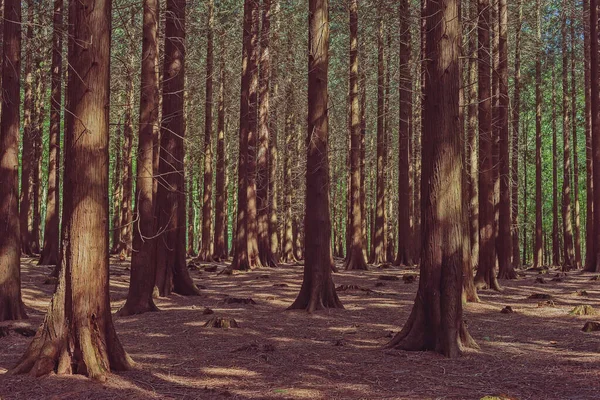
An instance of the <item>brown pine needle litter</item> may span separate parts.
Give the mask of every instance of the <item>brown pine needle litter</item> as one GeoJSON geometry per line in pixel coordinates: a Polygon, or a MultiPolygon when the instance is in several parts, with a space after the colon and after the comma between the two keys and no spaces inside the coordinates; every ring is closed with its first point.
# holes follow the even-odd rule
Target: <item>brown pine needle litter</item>
{"type": "MultiPolygon", "coordinates": [[[[582,332],[585,322],[597,320],[597,315],[571,316],[570,311],[582,303],[582,297],[572,295],[578,290],[586,290],[585,304],[600,309],[600,287],[589,280],[595,275],[573,271],[564,281],[542,286],[534,282],[538,272],[529,271],[520,280],[502,281],[504,292],[480,291],[481,304],[465,304],[464,318],[471,334],[482,348],[478,351],[470,351],[458,359],[447,359],[435,354],[381,349],[408,318],[418,285],[404,285],[403,277],[416,271],[393,267],[386,269],[386,275],[397,277],[375,291],[355,290],[337,291],[346,309],[319,311],[311,315],[300,311],[285,311],[298,293],[302,277],[302,266],[290,265],[227,276],[190,271],[197,284],[205,286],[200,297],[173,296],[155,301],[162,311],[129,317],[115,317],[115,324],[123,344],[138,366],[136,370],[112,374],[103,385],[79,376],[51,376],[40,378],[7,375],[6,371],[18,360],[31,338],[15,332],[14,328],[36,329],[43,318],[53,287],[43,283],[51,268],[35,266],[35,260],[24,258],[22,274],[24,299],[30,316],[30,320],[1,323],[8,335],[0,338],[0,399],[393,399],[510,399],[596,399],[600,390],[600,332],[582,332]],[[235,319],[241,327],[236,329],[216,329],[202,326],[215,315],[235,319]],[[528,297],[535,293],[552,295],[555,307],[538,307],[539,299],[528,297]],[[226,298],[252,298],[257,304],[225,303],[226,298]],[[515,313],[502,314],[498,311],[508,305],[515,313]],[[270,279],[255,279],[267,272],[270,279]],[[204,313],[208,306],[216,315],[204,313]]],[[[125,302],[129,278],[128,262],[111,259],[111,295],[114,312],[125,302]]],[[[335,286],[374,289],[382,271],[370,266],[370,271],[341,272],[334,274],[335,286]]],[[[226,264],[217,264],[220,271],[226,264]]]]}

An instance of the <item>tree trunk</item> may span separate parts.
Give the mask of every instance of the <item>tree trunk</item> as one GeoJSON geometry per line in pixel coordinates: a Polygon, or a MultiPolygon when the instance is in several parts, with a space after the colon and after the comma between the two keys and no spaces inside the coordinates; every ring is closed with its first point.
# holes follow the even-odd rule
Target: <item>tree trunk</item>
{"type": "MultiPolygon", "coordinates": [[[[542,221],[542,94],[541,90],[542,80],[541,63],[542,51],[541,47],[536,52],[535,71],[535,87],[536,119],[536,151],[535,156],[536,190],[535,211],[536,209],[535,226],[535,237],[533,253],[533,267],[540,267],[543,263],[543,251],[542,234],[543,230],[542,221]]],[[[537,24],[537,42],[540,47],[541,45],[541,0],[536,0],[537,24]]]]}
{"type": "MultiPolygon", "coordinates": [[[[42,208],[41,202],[43,197],[42,188],[42,180],[43,142],[43,138],[45,111],[45,104],[44,99],[46,92],[46,77],[42,69],[42,59],[40,55],[35,58],[36,71],[35,75],[36,79],[35,102],[32,112],[34,128],[34,158],[32,186],[33,196],[32,231],[31,241],[34,254],[40,254],[40,249],[41,212],[42,208]]],[[[44,43],[37,50],[41,55],[45,53],[44,43]]]]}
{"type": "Polygon", "coordinates": [[[204,144],[204,166],[203,189],[203,207],[202,230],[202,244],[199,252],[198,259],[204,261],[213,260],[213,255],[211,249],[212,213],[212,187],[213,173],[212,169],[213,157],[212,141],[213,131],[213,109],[212,105],[213,97],[213,53],[214,19],[214,0],[208,0],[208,7],[207,47],[206,60],[206,86],[205,109],[204,144]]]}
{"type": "Polygon", "coordinates": [[[230,268],[238,270],[249,270],[262,266],[259,258],[257,234],[256,173],[257,127],[257,100],[258,78],[257,74],[259,6],[258,0],[244,0],[243,56],[243,65],[240,102],[239,162],[238,171],[238,209],[236,246],[233,260],[230,268]]]}
{"type": "Polygon", "coordinates": [[[285,127],[285,155],[283,168],[285,189],[284,206],[285,217],[283,237],[283,245],[282,262],[287,263],[294,263],[297,261],[294,254],[293,247],[292,202],[292,173],[291,169],[292,161],[292,155],[294,151],[292,147],[292,141],[295,118],[293,112],[293,89],[291,77],[287,79],[286,87],[286,109],[285,114],[286,118],[285,127]]]}
{"type": "Polygon", "coordinates": [[[270,38],[271,0],[263,0],[262,9],[262,24],[260,38],[260,50],[259,105],[257,178],[258,232],[258,246],[261,265],[269,267],[276,267],[277,265],[274,255],[271,251],[269,231],[269,205],[272,196],[269,190],[269,170],[270,144],[272,140],[270,133],[270,101],[271,79],[270,52],[269,48],[270,38]]]}
{"type": "Polygon", "coordinates": [[[499,278],[504,279],[515,279],[517,276],[512,263],[512,237],[511,204],[510,185],[509,118],[508,75],[508,45],[507,41],[508,19],[507,0],[498,0],[498,16],[499,46],[498,50],[499,60],[498,68],[499,90],[498,108],[499,156],[500,187],[499,198],[499,207],[498,250],[499,278]]]}
{"type": "Polygon", "coordinates": [[[21,178],[21,190],[19,211],[20,219],[21,250],[24,255],[33,256],[32,230],[33,170],[35,160],[34,149],[34,141],[33,118],[32,112],[33,108],[33,37],[34,15],[33,0],[27,0],[27,18],[26,33],[25,70],[24,68],[25,80],[23,110],[23,137],[21,159],[22,163],[21,178]]]}
{"type": "Polygon", "coordinates": [[[196,295],[200,293],[189,274],[186,264],[186,207],[184,167],[184,96],[185,18],[185,0],[168,0],[166,12],[162,114],[163,118],[161,130],[161,152],[158,178],[159,182],[156,198],[155,218],[158,224],[157,234],[162,235],[156,242],[156,282],[160,296],[168,296],[173,292],[183,295],[196,295]]]}
{"type": "Polygon", "coordinates": [[[552,109],[552,149],[553,169],[552,167],[553,175],[553,187],[552,191],[553,211],[552,240],[552,262],[554,266],[560,265],[560,250],[559,227],[558,200],[558,164],[557,141],[556,112],[556,87],[555,70],[553,66],[552,71],[552,93],[551,97],[552,109]]]}
{"type": "MultiPolygon", "coordinates": [[[[576,267],[573,238],[571,197],[572,196],[570,183],[571,177],[570,133],[569,121],[569,85],[568,78],[569,56],[567,38],[567,10],[570,2],[563,0],[562,20],[561,25],[562,47],[562,88],[563,92],[562,101],[563,127],[563,197],[562,214],[563,222],[564,258],[562,266],[563,270],[569,270],[576,267]]],[[[574,126],[576,121],[573,121],[574,126]]]]}
{"type": "Polygon", "coordinates": [[[591,90],[591,53],[590,30],[590,0],[583,0],[584,51],[585,107],[585,118],[586,164],[586,247],[585,271],[594,272],[596,269],[594,239],[595,241],[594,230],[593,203],[593,182],[592,139],[591,90]]]}
{"type": "Polygon", "coordinates": [[[20,240],[20,225],[17,200],[18,196],[18,152],[20,128],[20,86],[21,44],[21,2],[14,0],[4,0],[3,47],[2,84],[3,95],[0,122],[0,220],[3,232],[0,237],[0,321],[21,319],[27,318],[24,305],[21,298],[20,258],[21,251],[20,240]]]}
{"type": "Polygon", "coordinates": [[[219,66],[220,72],[218,108],[217,135],[217,151],[216,184],[215,219],[214,254],[215,261],[227,260],[227,254],[226,233],[227,227],[226,210],[227,206],[226,197],[226,178],[225,149],[225,46],[224,33],[220,32],[220,49],[221,49],[219,66]]]}
{"type": "Polygon", "coordinates": [[[69,4],[69,64],[74,74],[69,74],[65,145],[65,168],[63,237],[68,245],[63,247],[61,259],[62,267],[58,285],[43,323],[22,358],[12,372],[17,373],[29,372],[36,377],[54,372],[61,374],[81,374],[103,381],[112,370],[128,370],[133,363],[124,350],[118,338],[112,321],[109,294],[108,221],[108,160],[109,119],[110,33],[110,2],[102,0],[88,0],[69,4]],[[75,44],[88,43],[86,47],[75,44]]]}
{"type": "Polygon", "coordinates": [[[420,262],[421,276],[418,293],[411,313],[405,325],[387,346],[416,351],[431,350],[449,357],[459,357],[463,348],[477,346],[470,336],[462,319],[462,306],[461,299],[463,264],[467,261],[463,254],[463,230],[467,210],[462,204],[462,165],[461,158],[462,134],[459,121],[460,50],[461,32],[458,0],[442,0],[438,2],[427,2],[426,70],[427,76],[423,114],[422,181],[422,253],[420,262]]]}
{"type": "Polygon", "coordinates": [[[367,270],[367,265],[363,252],[364,240],[362,227],[361,184],[361,159],[360,155],[361,149],[361,120],[358,90],[358,0],[351,0],[349,9],[350,25],[350,62],[349,66],[350,72],[350,110],[351,132],[350,167],[350,193],[351,221],[350,232],[351,238],[350,243],[350,247],[347,251],[347,255],[344,268],[348,270],[367,270]]]}
{"type": "MultiPolygon", "coordinates": [[[[112,246],[110,250],[111,255],[117,253],[121,241],[120,236],[121,231],[120,226],[120,209],[122,205],[122,182],[122,135],[119,131],[120,128],[119,123],[116,127],[117,132],[114,139],[115,143],[114,147],[116,152],[115,161],[113,165],[113,173],[111,181],[112,195],[112,222],[111,226],[112,236],[112,246]]],[[[118,104],[122,104],[121,97],[118,95],[118,104]]]]}
{"type": "MultiPolygon", "coordinates": [[[[120,230],[118,251],[120,259],[123,260],[132,254],[131,250],[132,244],[132,201],[133,171],[133,132],[134,80],[133,75],[134,61],[134,49],[129,49],[129,63],[126,67],[126,102],[123,129],[123,140],[122,189],[123,191],[120,212],[120,230]]],[[[131,9],[131,19],[132,27],[135,23],[135,8],[131,9]]]]}
{"type": "Polygon", "coordinates": [[[329,20],[328,0],[309,0],[308,103],[308,113],[306,179],[305,247],[306,253],[303,281],[299,294],[289,309],[304,309],[310,312],[326,308],[343,308],[335,290],[331,270],[331,222],[329,212],[330,201],[329,193],[328,132],[328,83],[329,43],[329,20]]]}
{"type": "Polygon", "coordinates": [[[271,58],[273,67],[271,71],[272,90],[275,101],[273,106],[270,109],[270,131],[268,173],[269,178],[268,187],[269,196],[268,209],[269,226],[268,231],[270,252],[273,260],[277,265],[279,261],[278,220],[278,205],[279,187],[277,183],[278,153],[278,117],[280,109],[278,71],[278,58],[280,47],[279,48],[280,16],[280,5],[279,0],[274,0],[274,8],[275,28],[271,41],[271,47],[272,51],[271,58]]]}
{"type": "Polygon", "coordinates": [[[378,67],[377,80],[377,142],[376,149],[377,153],[376,158],[376,196],[375,219],[372,239],[372,246],[373,250],[371,262],[375,264],[380,264],[386,261],[384,241],[385,237],[384,231],[385,223],[384,215],[386,208],[386,188],[385,174],[387,150],[386,145],[385,120],[385,94],[384,37],[384,33],[383,10],[379,9],[377,45],[378,53],[377,63],[378,67]]]}
{"type": "Polygon", "coordinates": [[[475,279],[475,284],[478,289],[487,288],[498,290],[500,289],[494,270],[496,262],[496,251],[494,235],[495,215],[493,154],[494,138],[492,128],[492,109],[490,79],[490,68],[492,60],[490,54],[490,7],[489,0],[479,0],[478,7],[479,18],[478,23],[478,86],[479,104],[478,108],[479,138],[479,239],[480,246],[479,255],[479,264],[475,279]]]}
{"type": "Polygon", "coordinates": [[[398,209],[398,250],[395,265],[412,266],[412,228],[410,222],[409,204],[412,200],[410,190],[410,165],[411,161],[410,142],[410,115],[412,111],[412,80],[410,68],[411,50],[411,38],[409,20],[409,5],[408,0],[402,0],[399,7],[400,17],[400,36],[399,53],[400,67],[399,90],[399,157],[398,182],[399,186],[398,209]]]}
{"type": "Polygon", "coordinates": [[[159,5],[158,0],[143,0],[143,30],[142,57],[140,89],[139,141],[138,145],[135,205],[134,209],[133,250],[131,258],[130,284],[126,302],[118,314],[124,316],[159,310],[155,305],[152,297],[156,274],[156,265],[153,260],[156,243],[154,239],[153,187],[154,183],[153,165],[155,152],[154,141],[158,134],[158,106],[159,100],[158,73],[158,39],[157,35],[159,19],[159,5]]]}
{"type": "Polygon", "coordinates": [[[574,267],[578,269],[582,268],[581,243],[580,210],[579,191],[579,171],[577,129],[577,109],[576,76],[576,71],[575,67],[576,63],[575,46],[575,7],[571,6],[570,26],[571,46],[571,102],[572,122],[573,150],[573,180],[574,202],[574,219],[575,223],[574,230],[574,267]]]}
{"type": "Polygon", "coordinates": [[[62,58],[63,36],[63,0],[54,0],[52,46],[51,77],[50,125],[48,147],[49,158],[47,171],[48,175],[44,240],[39,265],[58,265],[59,242],[60,238],[59,225],[60,205],[58,193],[60,185],[60,139],[62,99],[62,58]]]}
{"type": "Polygon", "coordinates": [[[469,209],[469,231],[471,250],[471,254],[472,270],[477,269],[479,258],[479,213],[478,190],[478,159],[477,136],[477,111],[478,107],[477,78],[477,21],[478,15],[477,0],[470,0],[469,5],[469,18],[471,22],[469,26],[469,53],[468,64],[469,88],[468,92],[469,96],[469,101],[467,121],[467,163],[469,170],[467,178],[469,209]]]}
{"type": "MultiPolygon", "coordinates": [[[[512,118],[512,166],[511,170],[512,194],[512,263],[514,268],[519,268],[521,265],[519,237],[519,226],[518,219],[519,205],[518,186],[519,180],[519,138],[520,116],[520,104],[521,100],[520,96],[521,86],[521,32],[523,21],[523,9],[522,0],[517,0],[517,22],[515,36],[515,58],[513,84],[514,84],[512,118]]],[[[526,212],[526,206],[523,211],[526,212]]]]}

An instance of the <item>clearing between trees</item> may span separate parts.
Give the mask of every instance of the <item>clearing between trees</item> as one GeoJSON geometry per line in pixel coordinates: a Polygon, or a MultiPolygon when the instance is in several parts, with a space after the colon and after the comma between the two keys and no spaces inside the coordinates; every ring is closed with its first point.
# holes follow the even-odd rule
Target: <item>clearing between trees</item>
{"type": "MultiPolygon", "coordinates": [[[[600,312],[600,279],[594,274],[575,271],[564,274],[557,270],[520,271],[520,279],[501,281],[505,291],[480,290],[481,303],[464,305],[464,316],[470,333],[481,347],[480,351],[468,350],[461,358],[449,359],[436,354],[382,349],[408,318],[418,285],[418,270],[394,267],[347,271],[334,274],[337,291],[345,307],[308,314],[302,311],[285,311],[295,299],[301,284],[302,266],[290,265],[229,275],[219,274],[227,264],[204,263],[191,266],[191,275],[201,290],[201,296],[158,298],[155,303],[161,311],[126,317],[113,317],[117,332],[126,350],[137,364],[138,369],[111,375],[103,385],[79,375],[36,378],[25,375],[12,376],[5,374],[22,355],[44,316],[54,285],[44,283],[51,268],[36,265],[36,259],[22,258],[23,297],[30,319],[0,323],[0,399],[219,399],[329,399],[333,398],[406,399],[479,399],[485,396],[497,396],[501,399],[572,399],[597,398],[599,391],[600,344],[598,332],[581,332],[585,322],[600,320],[600,315],[572,315],[572,310],[579,305],[589,305],[600,312]],[[203,327],[219,318],[234,319],[239,328],[203,327]],[[512,311],[501,312],[508,305],[512,311]]],[[[129,262],[111,258],[110,293],[113,313],[125,303],[129,282],[129,262]]],[[[343,260],[337,260],[339,271],[343,260]]]]}

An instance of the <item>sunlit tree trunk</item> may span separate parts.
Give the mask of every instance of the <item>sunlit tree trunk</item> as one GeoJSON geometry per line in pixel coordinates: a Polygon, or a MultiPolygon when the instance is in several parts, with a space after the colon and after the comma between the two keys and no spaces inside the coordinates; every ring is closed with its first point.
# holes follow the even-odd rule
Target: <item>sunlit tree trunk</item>
{"type": "MultiPolygon", "coordinates": [[[[543,251],[542,234],[543,230],[542,221],[542,98],[541,87],[542,81],[541,62],[542,52],[541,47],[536,51],[535,72],[536,134],[535,165],[535,172],[536,176],[535,181],[535,208],[536,212],[535,221],[535,236],[533,252],[533,267],[540,267],[543,263],[543,251]]],[[[536,4],[537,20],[536,25],[538,46],[541,46],[541,0],[536,0],[536,4]]]]}

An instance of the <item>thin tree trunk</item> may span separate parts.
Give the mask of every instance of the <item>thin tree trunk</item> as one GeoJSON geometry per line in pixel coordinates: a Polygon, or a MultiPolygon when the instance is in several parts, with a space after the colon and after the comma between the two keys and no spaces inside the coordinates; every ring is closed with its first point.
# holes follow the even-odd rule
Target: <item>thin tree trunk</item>
{"type": "Polygon", "coordinates": [[[271,71],[272,90],[275,101],[273,105],[270,109],[270,132],[268,174],[269,176],[268,189],[270,200],[268,204],[269,232],[269,243],[270,251],[273,261],[277,264],[279,261],[278,220],[278,205],[279,187],[277,183],[278,157],[278,118],[280,109],[278,71],[278,57],[280,49],[279,44],[280,20],[281,22],[279,0],[274,0],[274,7],[275,28],[271,40],[271,47],[272,51],[271,58],[273,67],[271,71]]]}
{"type": "Polygon", "coordinates": [[[506,0],[498,0],[498,16],[499,46],[498,50],[499,58],[498,72],[499,86],[498,112],[499,152],[499,170],[500,174],[499,211],[498,250],[499,278],[506,279],[515,279],[517,276],[512,263],[512,235],[510,178],[509,113],[508,78],[508,45],[507,40],[508,32],[508,9],[506,0]]]}
{"type": "Polygon", "coordinates": [[[496,260],[496,251],[494,235],[494,223],[495,215],[493,151],[494,141],[492,126],[492,108],[490,80],[490,68],[492,60],[490,54],[490,7],[489,0],[479,0],[478,7],[479,18],[478,23],[478,87],[479,101],[478,112],[479,134],[479,216],[480,238],[479,265],[475,279],[475,284],[478,289],[487,288],[499,290],[499,286],[494,271],[496,260]]]}
{"type": "MultiPolygon", "coordinates": [[[[569,62],[569,56],[567,38],[567,10],[570,3],[566,0],[563,0],[562,21],[561,25],[562,45],[562,88],[563,92],[562,101],[563,127],[563,163],[564,167],[563,172],[563,203],[562,207],[563,229],[564,259],[562,264],[563,270],[569,270],[576,267],[573,237],[571,198],[571,165],[570,142],[571,131],[569,125],[569,119],[570,115],[569,110],[569,100],[568,96],[569,90],[568,72],[569,62]]],[[[576,121],[573,121],[574,126],[576,121]]]]}
{"type": "Polygon", "coordinates": [[[578,269],[582,268],[581,241],[580,212],[579,187],[579,166],[577,128],[577,104],[576,81],[576,71],[575,67],[576,63],[575,46],[575,6],[572,5],[570,18],[571,60],[571,102],[572,124],[573,148],[573,180],[574,202],[573,208],[574,216],[574,267],[578,269]]]}
{"type": "Polygon", "coordinates": [[[351,234],[350,247],[347,251],[347,255],[344,268],[348,270],[366,270],[367,267],[363,252],[364,240],[362,228],[361,185],[361,124],[360,105],[358,89],[358,0],[351,0],[349,9],[350,21],[350,99],[351,140],[350,159],[350,191],[351,223],[350,230],[351,234]]]}
{"type": "Polygon", "coordinates": [[[595,272],[596,268],[594,244],[595,236],[594,237],[593,194],[593,183],[592,138],[591,91],[591,53],[590,30],[590,0],[583,0],[584,44],[584,74],[585,84],[584,88],[585,92],[585,132],[586,156],[586,247],[585,271],[595,272]]]}
{"type": "Polygon", "coordinates": [[[48,148],[49,158],[47,171],[48,175],[44,240],[39,265],[58,265],[58,258],[60,234],[59,227],[60,204],[58,193],[60,185],[60,134],[62,99],[62,58],[63,36],[63,0],[54,0],[52,46],[51,79],[50,122],[48,148]]]}
{"type": "Polygon", "coordinates": [[[156,264],[152,261],[155,244],[154,239],[153,190],[154,139],[158,136],[158,114],[159,92],[157,75],[158,67],[158,40],[157,36],[159,16],[159,5],[158,0],[143,0],[143,37],[140,88],[140,97],[139,138],[137,161],[136,192],[135,197],[133,238],[132,247],[130,285],[126,302],[119,312],[120,315],[131,315],[158,310],[154,303],[152,296],[154,285],[156,264]]]}
{"type": "Polygon", "coordinates": [[[201,247],[199,251],[198,259],[205,261],[212,260],[213,256],[211,249],[212,213],[212,197],[213,175],[212,165],[213,161],[213,148],[212,144],[213,128],[213,57],[214,17],[214,0],[208,0],[208,7],[207,47],[206,60],[206,81],[205,114],[204,139],[204,161],[203,194],[202,241],[201,247]]]}
{"type": "Polygon", "coordinates": [[[401,0],[399,7],[400,23],[400,38],[399,53],[400,67],[399,90],[399,158],[398,181],[399,187],[398,210],[398,250],[395,265],[411,266],[413,262],[412,257],[413,246],[412,239],[412,229],[410,219],[409,205],[411,201],[410,180],[410,166],[411,162],[410,141],[410,115],[412,111],[412,79],[410,67],[411,59],[411,38],[409,20],[409,5],[408,0],[401,0]]]}
{"type": "MultiPolygon", "coordinates": [[[[517,0],[517,22],[515,36],[515,58],[513,82],[514,86],[512,111],[512,166],[511,171],[512,193],[512,263],[514,268],[519,268],[521,265],[519,235],[520,230],[518,221],[519,203],[519,198],[518,194],[519,186],[519,138],[520,116],[520,104],[521,100],[520,96],[521,86],[521,32],[523,20],[523,9],[522,0],[517,0]]],[[[526,206],[523,212],[526,213],[526,206]]]]}
{"type": "MultiPolygon", "coordinates": [[[[22,163],[21,178],[21,190],[19,211],[20,219],[21,250],[24,255],[33,256],[32,228],[33,174],[33,168],[35,160],[34,149],[34,141],[33,118],[32,112],[33,108],[33,37],[34,15],[33,0],[27,0],[27,11],[25,65],[24,71],[25,79],[23,110],[23,137],[21,159],[22,163]]],[[[12,65],[8,68],[15,68],[12,65]]]]}
{"type": "Polygon", "coordinates": [[[161,151],[158,179],[160,180],[156,196],[155,218],[157,219],[157,233],[161,236],[156,242],[156,284],[160,296],[168,296],[173,292],[183,295],[198,295],[200,291],[193,282],[186,265],[186,207],[184,165],[184,137],[185,133],[184,116],[184,86],[185,82],[184,71],[185,45],[185,0],[167,0],[165,35],[163,98],[162,104],[161,151]]]}
{"type": "Polygon", "coordinates": [[[260,57],[259,98],[258,147],[257,170],[257,194],[258,216],[258,245],[260,261],[263,266],[273,267],[277,266],[269,241],[269,204],[272,196],[269,190],[269,164],[271,136],[270,131],[270,101],[271,79],[270,50],[270,36],[271,0],[262,0],[262,23],[260,41],[260,57]]]}
{"type": "Polygon", "coordinates": [[[541,87],[542,83],[541,62],[542,53],[541,46],[541,0],[536,0],[537,23],[536,24],[538,49],[536,52],[535,73],[535,77],[536,129],[535,172],[536,176],[535,181],[536,190],[535,205],[536,214],[535,221],[535,237],[533,253],[533,267],[540,267],[543,263],[543,251],[542,234],[543,230],[542,221],[542,96],[541,87]]]}
{"type": "Polygon", "coordinates": [[[556,88],[555,69],[552,67],[552,93],[551,97],[552,109],[552,137],[553,183],[552,201],[553,207],[552,243],[552,262],[554,266],[560,265],[560,251],[559,228],[558,199],[558,165],[557,142],[556,111],[556,88]]]}
{"type": "Polygon", "coordinates": [[[226,241],[227,221],[226,217],[227,213],[226,189],[227,191],[226,178],[225,149],[225,81],[226,77],[225,70],[225,47],[224,32],[220,32],[220,55],[219,68],[220,72],[219,87],[218,110],[217,133],[217,154],[215,219],[214,258],[218,261],[227,259],[227,246],[226,241]]]}

